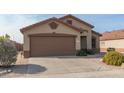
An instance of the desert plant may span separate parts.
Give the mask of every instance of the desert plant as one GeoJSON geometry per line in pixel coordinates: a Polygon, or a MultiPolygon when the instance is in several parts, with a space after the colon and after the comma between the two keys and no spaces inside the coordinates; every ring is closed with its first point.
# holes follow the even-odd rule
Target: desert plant
{"type": "Polygon", "coordinates": [[[87,56],[87,52],[84,50],[79,50],[78,52],[77,50],[76,56],[87,56]]]}
{"type": "Polygon", "coordinates": [[[115,48],[107,48],[107,52],[114,51],[115,51],[115,48]]]}
{"type": "Polygon", "coordinates": [[[122,62],[124,63],[124,56],[123,54],[122,62]]]}
{"type": "Polygon", "coordinates": [[[92,55],[96,54],[94,53],[96,52],[92,49],[87,49],[87,54],[92,55]]]}
{"type": "Polygon", "coordinates": [[[106,53],[103,58],[103,62],[104,62],[109,65],[111,65],[120,66],[123,62],[123,55],[120,53],[115,51],[111,51],[111,52],[106,53]]]}
{"type": "Polygon", "coordinates": [[[10,66],[16,62],[17,55],[17,51],[15,46],[12,41],[11,41],[7,38],[5,37],[7,36],[1,36],[0,39],[0,66],[6,67],[10,66]]]}

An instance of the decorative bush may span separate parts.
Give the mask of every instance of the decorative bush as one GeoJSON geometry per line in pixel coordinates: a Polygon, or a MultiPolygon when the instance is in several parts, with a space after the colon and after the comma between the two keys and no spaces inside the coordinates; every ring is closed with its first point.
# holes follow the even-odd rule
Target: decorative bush
{"type": "Polygon", "coordinates": [[[103,58],[103,62],[104,62],[109,65],[111,65],[120,66],[123,62],[123,55],[120,53],[115,51],[111,51],[111,52],[106,53],[103,58]]]}
{"type": "Polygon", "coordinates": [[[124,64],[124,57],[123,55],[122,61],[124,64]]]}
{"type": "Polygon", "coordinates": [[[78,52],[77,50],[76,56],[87,56],[87,54],[86,50],[79,50],[78,52]]]}
{"type": "Polygon", "coordinates": [[[107,52],[114,51],[115,51],[115,48],[107,48],[107,52]]]}
{"type": "Polygon", "coordinates": [[[75,55],[79,56],[82,56],[93,55],[95,54],[95,51],[91,49],[82,49],[76,52],[78,53],[75,55]]]}
{"type": "Polygon", "coordinates": [[[12,65],[15,64],[15,63],[17,59],[17,51],[15,46],[12,41],[11,41],[5,37],[1,36],[3,37],[0,37],[0,66],[7,67],[12,65]]]}
{"type": "Polygon", "coordinates": [[[95,53],[95,51],[91,49],[87,49],[87,54],[92,55],[96,54],[95,53]]]}

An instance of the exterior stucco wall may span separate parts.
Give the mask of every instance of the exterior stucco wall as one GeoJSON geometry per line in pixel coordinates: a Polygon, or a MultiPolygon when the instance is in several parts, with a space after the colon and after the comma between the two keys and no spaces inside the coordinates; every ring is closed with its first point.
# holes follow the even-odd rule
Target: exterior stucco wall
{"type": "Polygon", "coordinates": [[[114,48],[124,48],[124,39],[120,39],[118,40],[110,40],[100,41],[100,47],[103,48],[113,47],[114,48]]]}
{"type": "MultiPolygon", "coordinates": [[[[92,40],[91,42],[92,38],[92,31],[91,30],[93,29],[85,24],[83,24],[78,21],[71,18],[67,18],[62,20],[65,22],[68,20],[72,20],[72,25],[78,28],[80,28],[84,29],[88,31],[87,36],[87,48],[90,49],[92,48],[91,44],[92,46],[92,40]]],[[[82,34],[83,35],[85,32],[82,34]]]]}
{"type": "Polygon", "coordinates": [[[88,30],[91,30],[91,27],[87,26],[88,25],[83,24],[78,21],[71,18],[67,18],[63,20],[66,24],[67,20],[72,20],[72,25],[76,27],[88,30]]]}
{"type": "Polygon", "coordinates": [[[107,48],[111,47],[116,49],[116,51],[123,52],[124,52],[124,39],[119,39],[117,40],[108,40],[100,41],[100,51],[102,52],[106,52],[107,48]]]}
{"type": "Polygon", "coordinates": [[[92,32],[92,36],[96,38],[96,48],[99,49],[100,49],[100,39],[99,35],[97,35],[93,33],[92,32]]]}
{"type": "MultiPolygon", "coordinates": [[[[59,24],[57,28],[57,29],[54,30],[50,28],[50,27],[47,22],[46,24],[35,27],[34,27],[31,29],[24,32],[24,51],[29,51],[30,49],[30,40],[28,35],[36,34],[41,33],[51,33],[55,32],[56,33],[67,34],[76,35],[77,36],[76,39],[76,50],[80,50],[80,34],[81,36],[80,32],[78,32],[73,29],[66,26],[62,24],[58,23],[59,24]]],[[[82,35],[88,36],[88,35],[85,31],[82,35]]],[[[92,46],[90,44],[91,44],[90,42],[89,45],[87,46],[92,46]]],[[[88,41],[91,41],[89,39],[91,38],[88,38],[88,41]]]]}

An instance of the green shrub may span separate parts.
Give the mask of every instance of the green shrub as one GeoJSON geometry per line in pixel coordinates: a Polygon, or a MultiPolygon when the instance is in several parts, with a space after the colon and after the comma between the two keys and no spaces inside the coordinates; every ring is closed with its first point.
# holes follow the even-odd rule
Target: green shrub
{"type": "Polygon", "coordinates": [[[102,58],[102,60],[105,64],[106,59],[106,55],[105,54],[102,58]]]}
{"type": "Polygon", "coordinates": [[[122,64],[123,60],[123,55],[120,53],[115,51],[111,51],[111,52],[106,53],[103,58],[103,62],[104,62],[109,65],[121,66],[120,65],[122,64]]]}
{"type": "Polygon", "coordinates": [[[95,51],[91,49],[87,49],[87,54],[92,55],[96,54],[95,53],[95,51]]]}
{"type": "Polygon", "coordinates": [[[78,53],[75,55],[79,56],[82,56],[93,55],[95,54],[95,51],[91,49],[82,49],[76,52],[78,53]]]}
{"type": "Polygon", "coordinates": [[[77,50],[76,56],[87,56],[87,54],[86,50],[79,50],[78,52],[77,50]]]}
{"type": "Polygon", "coordinates": [[[124,57],[123,55],[122,61],[124,64],[124,57]]]}
{"type": "Polygon", "coordinates": [[[107,48],[107,52],[114,51],[115,51],[115,48],[107,48]]]}
{"type": "Polygon", "coordinates": [[[7,67],[12,65],[13,63],[14,65],[17,59],[17,51],[15,46],[12,41],[11,42],[8,38],[8,41],[5,37],[5,40],[2,35],[2,39],[0,41],[0,66],[7,67]]]}

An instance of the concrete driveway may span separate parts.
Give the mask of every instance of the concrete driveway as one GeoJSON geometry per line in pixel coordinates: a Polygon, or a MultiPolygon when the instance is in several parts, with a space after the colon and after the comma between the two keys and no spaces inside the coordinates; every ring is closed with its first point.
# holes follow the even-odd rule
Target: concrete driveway
{"type": "MultiPolygon", "coordinates": [[[[124,64],[120,67],[113,66],[109,66],[101,62],[101,55],[97,54],[99,55],[93,55],[85,57],[44,57],[36,58],[22,59],[24,58],[19,55],[18,56],[17,64],[14,67],[10,68],[13,71],[9,73],[4,73],[2,74],[0,73],[0,77],[30,77],[48,77],[57,78],[55,77],[64,78],[68,78],[85,77],[119,77],[124,77],[124,64]]],[[[4,71],[6,71],[2,68],[0,68],[0,72],[4,71]]]]}
{"type": "MultiPolygon", "coordinates": [[[[108,71],[109,71],[117,69],[122,69],[122,67],[109,66],[101,62],[100,61],[101,57],[100,57],[96,55],[92,56],[84,57],[53,57],[49,58],[51,57],[37,58],[32,58],[28,59],[28,63],[31,64],[36,64],[42,67],[40,68],[39,69],[39,70],[32,66],[29,65],[28,68],[28,73],[34,72],[38,72],[34,70],[38,70],[39,73],[29,74],[26,76],[31,77],[62,77],[71,74],[71,77],[78,77],[74,75],[76,74],[85,73],[101,72],[108,71]],[[40,69],[41,69],[43,70],[40,71],[40,69]]],[[[89,76],[87,75],[83,77],[89,76]]]]}

